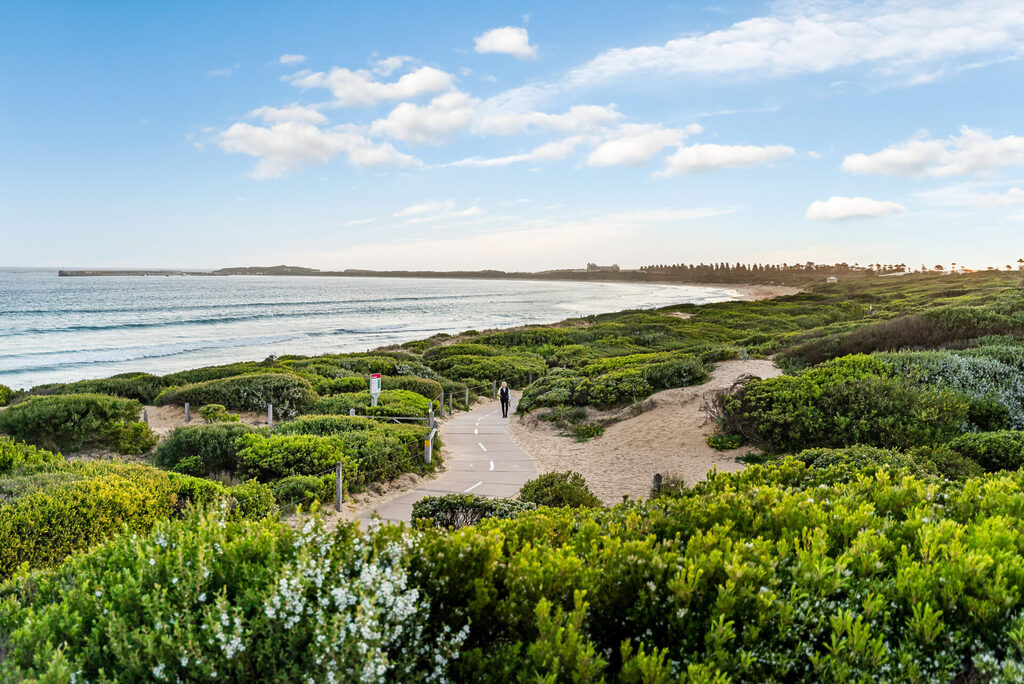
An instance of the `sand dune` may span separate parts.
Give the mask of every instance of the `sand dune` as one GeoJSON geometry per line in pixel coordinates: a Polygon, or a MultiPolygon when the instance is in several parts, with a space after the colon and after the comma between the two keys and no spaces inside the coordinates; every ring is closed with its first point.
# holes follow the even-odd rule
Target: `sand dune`
{"type": "Polygon", "coordinates": [[[602,436],[579,444],[549,423],[538,421],[535,416],[510,421],[510,438],[536,461],[538,472],[572,469],[583,474],[593,490],[607,504],[620,503],[624,495],[632,498],[649,496],[654,473],[680,475],[688,484],[701,480],[713,466],[722,471],[739,471],[744,465],[735,459],[750,450],[746,448],[722,452],[709,448],[703,440],[714,430],[700,409],[705,397],[729,388],[742,376],[774,377],[782,373],[771,360],[736,360],[718,363],[708,382],[701,385],[664,391],[651,396],[644,402],[645,412],[610,425],[602,436]]]}

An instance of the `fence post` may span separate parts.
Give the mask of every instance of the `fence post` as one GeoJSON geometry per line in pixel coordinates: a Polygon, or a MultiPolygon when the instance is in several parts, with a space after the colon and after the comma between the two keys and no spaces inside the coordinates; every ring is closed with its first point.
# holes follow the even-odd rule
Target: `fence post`
{"type": "Polygon", "coordinates": [[[497,381],[492,381],[492,397],[493,399],[497,399],[497,381]]]}
{"type": "Polygon", "coordinates": [[[343,481],[342,468],[342,463],[338,462],[336,465],[336,483],[335,492],[336,496],[335,505],[336,512],[342,512],[343,481]]]}
{"type": "Polygon", "coordinates": [[[465,392],[465,403],[467,410],[469,410],[470,396],[470,391],[468,386],[467,385],[465,392]]]}
{"type": "Polygon", "coordinates": [[[444,418],[444,390],[442,389],[439,396],[439,414],[442,419],[444,418]]]}
{"type": "Polygon", "coordinates": [[[449,416],[451,416],[453,412],[453,393],[449,393],[448,397],[449,405],[449,416]]]}
{"type": "Polygon", "coordinates": [[[663,476],[656,473],[653,477],[653,484],[652,488],[654,493],[656,494],[660,493],[662,487],[663,481],[663,476]]]}
{"type": "Polygon", "coordinates": [[[432,446],[436,430],[432,430],[425,438],[424,443],[424,462],[429,465],[431,463],[432,455],[432,446]]]}
{"type": "Polygon", "coordinates": [[[428,428],[434,428],[436,424],[434,415],[433,402],[430,402],[430,406],[428,412],[428,428]]]}
{"type": "Polygon", "coordinates": [[[272,404],[268,404],[267,411],[267,419],[268,427],[273,427],[273,408],[272,404]]]}
{"type": "Polygon", "coordinates": [[[189,402],[185,402],[184,408],[185,414],[185,423],[189,423],[190,421],[190,406],[189,402]]]}
{"type": "Polygon", "coordinates": [[[147,426],[149,425],[148,410],[144,408],[143,413],[143,421],[147,426]]]}
{"type": "Polygon", "coordinates": [[[528,384],[532,384],[533,380],[533,375],[531,371],[528,375],[528,384]]]}

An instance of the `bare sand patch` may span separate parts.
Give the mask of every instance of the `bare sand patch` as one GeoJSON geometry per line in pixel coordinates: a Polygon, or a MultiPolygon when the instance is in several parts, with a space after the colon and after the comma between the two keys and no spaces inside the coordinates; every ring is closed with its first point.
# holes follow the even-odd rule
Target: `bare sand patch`
{"type": "Polygon", "coordinates": [[[597,496],[606,504],[619,503],[623,496],[649,498],[654,473],[680,476],[689,484],[703,479],[713,466],[721,471],[739,471],[744,465],[735,459],[750,450],[746,448],[720,452],[706,445],[705,439],[714,429],[700,409],[705,399],[730,387],[742,376],[776,377],[782,373],[771,360],[732,360],[717,364],[708,381],[701,385],[662,391],[643,401],[643,413],[610,425],[602,436],[580,444],[563,435],[559,429],[532,416],[508,422],[511,440],[535,461],[539,472],[573,470],[581,473],[597,496]]]}
{"type": "MultiPolygon", "coordinates": [[[[182,406],[170,405],[166,406],[146,406],[145,409],[147,413],[150,427],[161,439],[175,428],[187,425],[196,425],[206,423],[198,414],[198,407],[194,407],[190,410],[191,418],[189,423],[185,423],[185,412],[182,406]]],[[[238,413],[241,423],[252,426],[267,426],[267,420],[266,411],[262,412],[244,412],[238,413]]]]}

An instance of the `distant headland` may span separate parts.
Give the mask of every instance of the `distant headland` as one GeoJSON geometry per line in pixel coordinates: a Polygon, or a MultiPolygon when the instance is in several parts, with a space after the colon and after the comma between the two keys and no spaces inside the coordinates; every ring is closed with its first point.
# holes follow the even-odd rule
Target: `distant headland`
{"type": "MultiPolygon", "coordinates": [[[[812,262],[797,264],[736,264],[734,263],[696,264],[651,265],[633,269],[624,269],[615,264],[604,266],[591,263],[580,269],[558,269],[530,272],[489,269],[477,270],[433,271],[348,269],[334,271],[288,265],[235,267],[205,270],[118,269],[58,270],[58,276],[65,277],[139,276],[296,276],[343,277],[503,279],[595,281],[714,284],[761,284],[801,286],[830,279],[865,278],[904,274],[913,271],[904,264],[816,264],[812,262]]],[[[943,267],[929,268],[922,266],[920,271],[943,272],[943,267]]]]}

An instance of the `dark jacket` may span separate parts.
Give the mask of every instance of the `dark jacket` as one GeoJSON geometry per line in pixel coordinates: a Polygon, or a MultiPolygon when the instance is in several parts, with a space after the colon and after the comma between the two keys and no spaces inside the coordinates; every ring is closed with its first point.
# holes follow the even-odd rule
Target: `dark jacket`
{"type": "Polygon", "coordinates": [[[498,394],[499,400],[503,403],[508,403],[510,400],[510,392],[509,388],[505,387],[499,389],[498,394]]]}

